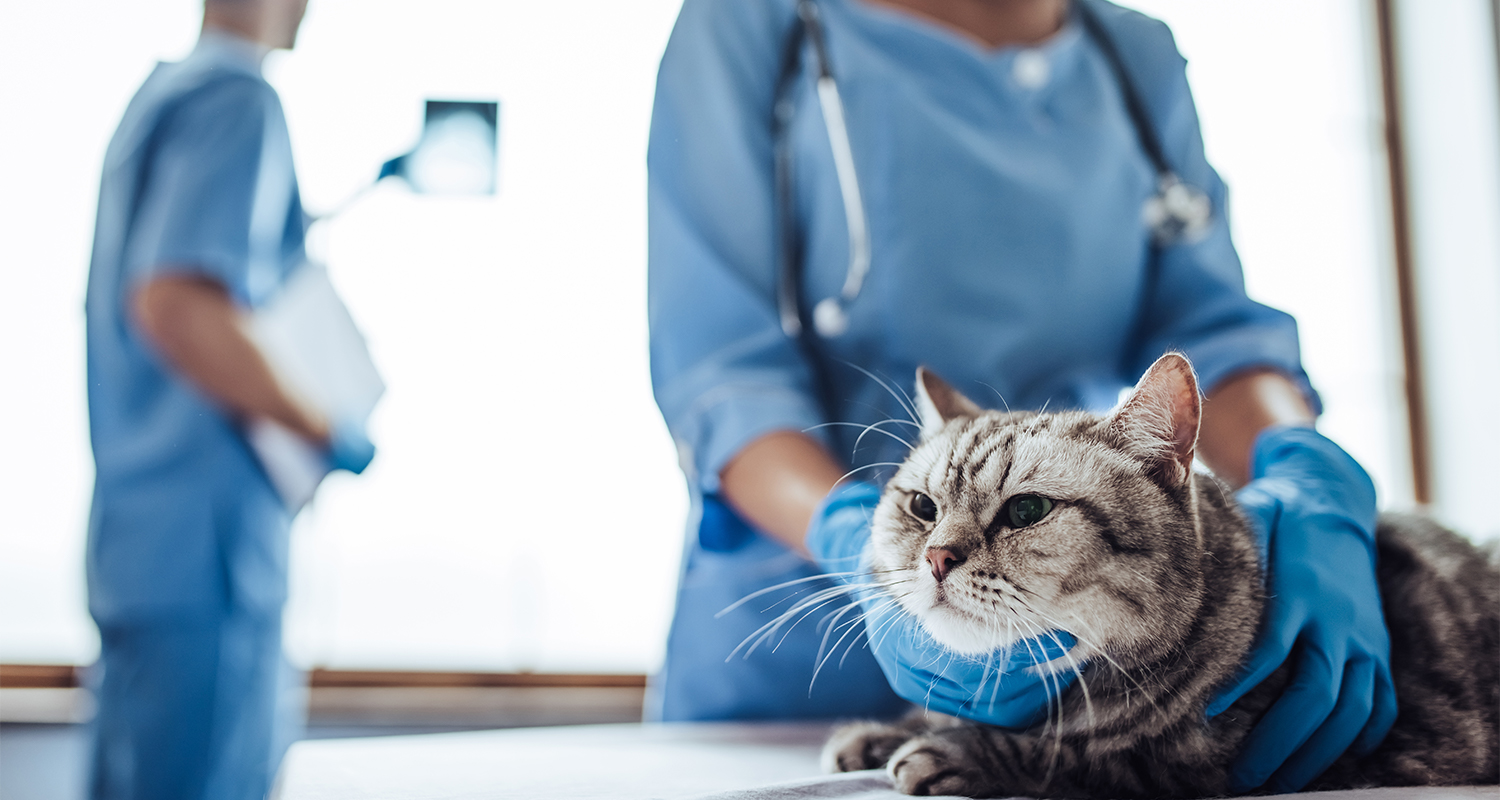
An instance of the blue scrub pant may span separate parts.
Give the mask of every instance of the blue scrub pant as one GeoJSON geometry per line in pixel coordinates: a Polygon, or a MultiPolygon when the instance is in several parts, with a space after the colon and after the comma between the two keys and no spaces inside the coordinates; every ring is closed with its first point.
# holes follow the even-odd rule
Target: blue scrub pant
{"type": "MultiPolygon", "coordinates": [[[[755,591],[820,573],[817,567],[773,540],[754,531],[712,496],[702,500],[699,528],[689,542],[663,669],[653,680],[648,716],[665,721],[759,720],[897,717],[911,707],[894,693],[867,647],[858,622],[813,679],[827,627],[818,625],[852,601],[852,597],[826,605],[746,656],[730,653],[760,627],[817,590],[835,585],[831,580],[810,581],[763,595],[720,617],[716,614],[755,591]]],[[[851,628],[841,627],[826,641],[829,648],[851,628]]],[[[858,609],[851,609],[838,623],[848,622],[858,609]]]]}
{"type": "Polygon", "coordinates": [[[286,724],[277,704],[290,673],[282,657],[280,617],[237,611],[215,618],[101,624],[101,668],[96,687],[97,706],[90,789],[93,800],[263,800],[297,723],[286,724]]]}

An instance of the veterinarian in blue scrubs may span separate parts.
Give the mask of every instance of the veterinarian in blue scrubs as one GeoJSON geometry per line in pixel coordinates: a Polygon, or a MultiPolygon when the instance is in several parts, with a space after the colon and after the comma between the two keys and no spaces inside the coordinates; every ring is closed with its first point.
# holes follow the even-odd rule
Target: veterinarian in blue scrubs
{"type": "Polygon", "coordinates": [[[861,640],[813,679],[816,660],[848,630],[815,625],[834,603],[746,654],[739,646],[797,598],[830,584],[809,580],[719,613],[752,592],[819,574],[805,548],[819,541],[825,558],[864,540],[882,469],[905,456],[904,398],[917,365],[927,365],[977,399],[991,394],[993,406],[1106,409],[1165,350],[1186,352],[1209,394],[1198,452],[1217,473],[1236,485],[1259,479],[1241,499],[1268,530],[1273,593],[1282,598],[1244,685],[1254,685],[1298,644],[1306,650],[1296,685],[1256,732],[1235,774],[1243,786],[1300,787],[1350,744],[1372,749],[1395,716],[1369,541],[1375,501],[1361,470],[1310,428],[1318,403],[1300,363],[1295,321],[1247,298],[1226,218],[1226,187],[1206,161],[1182,58],[1164,24],[1099,0],[818,0],[815,11],[839,92],[869,243],[869,269],[852,301],[846,291],[856,239],[828,106],[820,102],[812,36],[787,48],[798,14],[795,0],[686,0],[661,65],[649,150],[650,312],[653,385],[697,502],[665,665],[654,685],[655,715],[670,720],[842,717],[897,714],[907,700],[1000,724],[1025,725],[1042,712],[1048,688],[1013,667],[1000,709],[988,716],[963,703],[981,676],[918,646],[876,659],[861,640]],[[1214,213],[1197,235],[1155,246],[1142,209],[1159,189],[1159,170],[1145,150],[1148,134],[1182,183],[1202,189],[1214,213]],[[779,313],[786,240],[802,264],[794,290],[803,333],[793,336],[779,313]],[[1334,577],[1312,590],[1275,583],[1291,562],[1334,577]],[[815,305],[840,295],[846,299],[834,326],[809,325],[815,305]],[[1121,72],[1139,99],[1140,118],[1133,119],[1121,72]],[[828,492],[850,468],[861,481],[828,492]]]}
{"type": "Polygon", "coordinates": [[[261,76],[260,64],[268,49],[293,45],[306,0],[208,0],[202,39],[185,61],[158,66],[131,102],[106,154],[87,297],[88,395],[96,474],[87,553],[89,607],[102,635],[90,792],[94,798],[264,798],[295,720],[279,710],[286,673],[281,647],[281,616],[286,590],[289,515],[240,434],[243,419],[266,416],[340,454],[352,443],[331,435],[329,422],[285,393],[242,328],[242,314],[269,298],[303,259],[304,223],[286,125],[277,95],[261,76]]]}

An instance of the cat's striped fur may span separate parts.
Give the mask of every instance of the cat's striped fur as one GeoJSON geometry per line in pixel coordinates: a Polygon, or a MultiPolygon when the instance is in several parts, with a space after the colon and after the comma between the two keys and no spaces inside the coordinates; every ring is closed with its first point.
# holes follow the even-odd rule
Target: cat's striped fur
{"type": "MultiPolygon", "coordinates": [[[[1046,723],[1026,732],[1013,732],[952,719],[921,716],[896,725],[861,723],[838,730],[825,748],[825,764],[838,771],[887,766],[899,789],[912,794],[1107,798],[1218,796],[1229,792],[1227,769],[1247,733],[1285,686],[1286,667],[1211,721],[1203,713],[1215,690],[1230,681],[1252,647],[1265,606],[1256,541],[1225,487],[1190,468],[1198,421],[1198,389],[1187,359],[1172,353],[1152,367],[1132,398],[1112,415],[985,412],[928,373],[917,378],[924,436],[885,489],[873,523],[875,569],[901,585],[900,601],[941,643],[961,652],[981,653],[1047,630],[1068,630],[1079,638],[1071,656],[1087,666],[1046,723]],[[1024,493],[1058,499],[1046,523],[1011,531],[996,523],[1006,499],[1024,493]],[[951,547],[965,556],[942,581],[936,580],[925,554],[934,547],[951,547]],[[928,495],[942,511],[934,522],[910,512],[916,493],[928,495]]],[[[1467,541],[1421,518],[1383,518],[1377,533],[1379,578],[1392,639],[1392,667],[1401,710],[1392,732],[1375,752],[1361,759],[1346,755],[1314,783],[1319,788],[1395,785],[1495,783],[1500,775],[1500,569],[1467,541]]]]}

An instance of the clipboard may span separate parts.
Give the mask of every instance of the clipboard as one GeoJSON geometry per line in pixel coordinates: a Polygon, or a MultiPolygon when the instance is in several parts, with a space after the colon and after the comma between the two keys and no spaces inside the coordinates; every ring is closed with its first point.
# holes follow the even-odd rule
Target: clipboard
{"type": "MultiPolygon", "coordinates": [[[[293,273],[281,290],[251,315],[249,333],[283,386],[296,397],[332,420],[366,423],[386,387],[371,357],[365,339],[332,284],[325,267],[308,261],[293,273]]],[[[324,451],[275,421],[262,418],[251,421],[246,429],[246,439],[287,508],[294,514],[310,501],[330,468],[324,451]]]]}

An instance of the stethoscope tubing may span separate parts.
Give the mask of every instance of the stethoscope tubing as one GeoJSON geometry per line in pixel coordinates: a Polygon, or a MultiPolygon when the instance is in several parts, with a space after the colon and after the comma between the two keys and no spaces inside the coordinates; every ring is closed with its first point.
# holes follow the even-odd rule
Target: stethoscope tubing
{"type": "Polygon", "coordinates": [[[830,66],[817,5],[812,2],[800,2],[798,8],[798,14],[807,30],[813,47],[818,69],[816,89],[827,132],[848,227],[850,258],[838,301],[824,300],[814,309],[814,326],[825,336],[842,334],[847,326],[847,317],[843,312],[843,306],[853,302],[858,296],[871,263],[871,246],[868,226],[842,100],[830,66]]]}

